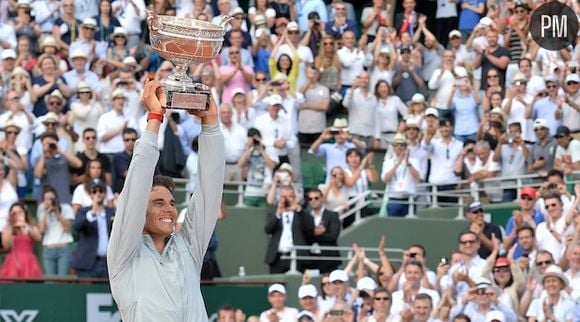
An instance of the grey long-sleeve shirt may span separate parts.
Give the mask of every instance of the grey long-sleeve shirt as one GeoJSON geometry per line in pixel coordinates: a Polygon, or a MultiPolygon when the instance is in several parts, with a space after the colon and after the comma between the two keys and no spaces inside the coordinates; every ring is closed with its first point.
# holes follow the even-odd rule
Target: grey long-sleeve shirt
{"type": "Polygon", "coordinates": [[[204,255],[216,222],[222,196],[225,161],[223,136],[218,125],[203,125],[199,141],[199,174],[196,185],[196,189],[188,205],[188,213],[181,231],[171,236],[161,254],[156,250],[151,237],[143,234],[149,195],[151,189],[155,166],[159,157],[156,133],[145,131],[137,142],[124,187],[119,198],[118,207],[110,239],[107,258],[112,294],[119,308],[123,321],[129,322],[160,321],[168,322],[207,321],[207,316],[200,288],[200,275],[204,255]]]}

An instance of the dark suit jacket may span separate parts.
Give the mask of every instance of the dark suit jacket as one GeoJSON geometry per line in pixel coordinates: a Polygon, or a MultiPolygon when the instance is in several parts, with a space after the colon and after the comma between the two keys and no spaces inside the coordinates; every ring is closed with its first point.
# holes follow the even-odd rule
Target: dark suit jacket
{"type": "MultiPolygon", "coordinates": [[[[86,217],[87,213],[91,208],[91,207],[80,208],[77,214],[73,226],[78,234],[78,243],[76,253],[73,262],[73,267],[77,269],[89,270],[93,267],[97,257],[98,239],[98,225],[97,221],[89,222],[86,217]]],[[[115,213],[115,209],[106,207],[105,209],[107,224],[107,229],[110,237],[112,227],[112,223],[115,213]]]]}
{"type": "MultiPolygon", "coordinates": [[[[396,13],[395,17],[395,21],[394,28],[399,32],[402,26],[405,19],[403,11],[399,13],[396,13]]],[[[418,24],[417,25],[417,20],[418,18],[421,14],[415,11],[415,22],[411,25],[411,29],[414,31],[412,32],[416,32],[418,24]]]]}
{"type": "MultiPolygon", "coordinates": [[[[265,231],[269,237],[269,241],[265,259],[265,264],[271,264],[276,260],[278,253],[278,249],[281,236],[283,229],[283,218],[276,218],[276,209],[271,209],[267,216],[265,227],[265,231]]],[[[314,227],[314,222],[312,216],[311,216],[303,210],[302,211],[294,213],[294,218],[292,223],[293,245],[308,245],[308,241],[312,235],[314,227]]],[[[305,256],[309,255],[309,251],[298,251],[296,255],[305,256]]]]}
{"type": "MultiPolygon", "coordinates": [[[[321,246],[338,246],[337,242],[341,229],[342,225],[340,221],[339,215],[335,212],[325,209],[322,214],[320,225],[324,226],[327,230],[322,235],[316,236],[312,235],[311,239],[309,240],[309,244],[316,243],[321,246]]],[[[341,260],[331,261],[324,260],[315,262],[312,263],[311,267],[320,269],[322,271],[327,267],[336,267],[341,264],[341,260]]],[[[336,250],[321,250],[320,254],[310,254],[311,256],[332,257],[340,257],[340,252],[336,250]]],[[[309,208],[309,215],[311,210],[309,208]]]]}

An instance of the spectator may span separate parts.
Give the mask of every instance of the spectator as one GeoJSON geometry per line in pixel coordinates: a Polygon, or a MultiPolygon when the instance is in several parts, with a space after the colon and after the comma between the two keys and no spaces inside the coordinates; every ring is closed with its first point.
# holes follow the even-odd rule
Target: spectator
{"type": "Polygon", "coordinates": [[[274,172],[272,183],[268,192],[267,197],[267,202],[270,207],[280,201],[280,188],[287,186],[289,186],[293,188],[299,200],[298,201],[301,205],[303,202],[303,197],[304,193],[302,187],[297,184],[297,179],[293,167],[289,163],[285,162],[278,165],[274,172]]]}
{"type": "Polygon", "coordinates": [[[255,35],[255,39],[252,46],[252,56],[255,67],[255,71],[265,73],[268,79],[270,74],[269,65],[269,61],[273,47],[271,39],[269,30],[263,27],[256,30],[255,35]]]}
{"type": "MultiPolygon", "coordinates": [[[[298,70],[295,84],[291,83],[291,89],[299,89],[307,82],[306,73],[308,65],[314,63],[313,53],[308,46],[301,44],[300,39],[300,28],[296,22],[293,21],[288,23],[286,31],[286,41],[280,47],[280,54],[285,54],[291,57],[293,66],[298,64],[298,70]],[[298,59],[296,59],[296,55],[298,55],[298,59]]],[[[273,52],[272,55],[278,59],[279,55],[273,52]]],[[[273,79],[276,75],[271,74],[273,79]]]]}
{"type": "Polygon", "coordinates": [[[71,232],[72,222],[75,218],[70,204],[62,203],[57,203],[59,199],[56,190],[49,186],[45,186],[42,195],[42,201],[39,205],[37,211],[37,219],[39,223],[39,230],[43,237],[43,261],[44,273],[47,275],[54,275],[65,276],[69,274],[70,267],[72,256],[72,249],[73,237],[71,232]]]}
{"type": "Polygon", "coordinates": [[[407,121],[418,124],[422,130],[427,130],[426,113],[427,104],[424,95],[417,93],[412,96],[412,97],[408,103],[409,108],[408,113],[406,120],[407,121]]]}
{"type": "Polygon", "coordinates": [[[66,85],[72,88],[77,88],[81,80],[84,80],[92,89],[94,94],[99,98],[102,94],[102,90],[98,76],[93,72],[89,70],[87,64],[90,53],[86,53],[79,48],[70,54],[69,57],[74,68],[64,74],[63,77],[66,82],[66,85]]]}
{"type": "Polygon", "coordinates": [[[84,19],[80,27],[79,33],[79,37],[74,41],[70,45],[69,51],[72,53],[78,50],[84,52],[87,56],[88,62],[92,62],[94,60],[98,58],[106,58],[106,50],[108,46],[108,42],[96,42],[94,38],[97,31],[97,23],[95,19],[89,17],[84,19]]]}
{"type": "Polygon", "coordinates": [[[40,180],[41,185],[51,185],[57,192],[60,203],[71,203],[71,196],[69,188],[70,178],[69,167],[78,168],[82,166],[82,161],[70,152],[64,151],[58,142],[58,138],[55,133],[47,132],[41,136],[40,141],[42,145],[42,153],[37,163],[34,164],[34,174],[36,179],[40,180]]]}
{"type": "MultiPolygon", "coordinates": [[[[95,35],[95,41],[104,41],[108,42],[112,40],[113,44],[115,41],[115,29],[119,28],[121,25],[117,18],[114,17],[112,8],[110,0],[100,0],[98,4],[98,15],[93,17],[97,23],[97,27],[98,31],[95,35]]],[[[127,40],[126,34],[124,39],[127,40]]],[[[126,32],[124,28],[120,30],[122,30],[126,32]]]]}
{"type": "MultiPolygon", "coordinates": [[[[507,135],[503,134],[496,148],[494,155],[494,161],[497,162],[501,160],[501,168],[500,177],[519,176],[526,175],[526,162],[529,158],[529,151],[522,137],[521,128],[520,123],[513,123],[508,126],[512,138],[507,139],[507,135]]],[[[509,187],[503,190],[502,202],[513,202],[517,197],[517,191],[515,188],[517,184],[516,180],[502,180],[501,185],[509,187]]]]}
{"type": "MultiPolygon", "coordinates": [[[[415,93],[421,93],[424,87],[425,83],[422,77],[422,70],[421,66],[411,59],[411,47],[407,45],[403,45],[400,49],[401,59],[397,67],[395,75],[392,84],[396,94],[400,97],[403,102],[408,102],[415,93]]],[[[406,2],[410,1],[414,2],[414,0],[403,0],[406,2]]]]}
{"type": "Polygon", "coordinates": [[[462,41],[462,34],[459,30],[455,29],[450,31],[448,36],[450,40],[448,45],[449,49],[455,53],[455,64],[460,67],[466,67],[469,63],[472,58],[472,53],[462,41]]]}
{"type": "Polygon", "coordinates": [[[526,315],[530,321],[552,320],[563,321],[572,321],[575,303],[567,297],[563,296],[561,292],[569,286],[569,282],[559,266],[555,265],[552,265],[547,268],[545,273],[541,277],[541,282],[546,292],[542,294],[539,298],[534,299],[529,309],[527,310],[526,315]]]}
{"type": "MultiPolygon", "coordinates": [[[[577,231],[575,237],[576,243],[572,242],[568,247],[566,255],[569,263],[569,268],[564,274],[569,281],[570,281],[571,289],[570,291],[571,299],[578,301],[580,294],[580,285],[578,284],[578,280],[580,268],[580,244],[578,244],[578,234],[577,231]]],[[[576,223],[577,221],[578,215],[576,218],[576,223]]]]}
{"type": "Polygon", "coordinates": [[[229,102],[233,96],[234,89],[238,88],[242,88],[245,92],[249,91],[253,75],[253,70],[251,66],[243,64],[240,56],[241,52],[240,48],[235,46],[230,46],[228,54],[229,54],[230,64],[221,66],[219,70],[223,84],[222,102],[229,102]]]}
{"type": "Polygon", "coordinates": [[[141,26],[146,17],[146,8],[143,0],[116,0],[112,2],[113,13],[118,20],[120,24],[127,32],[129,39],[127,45],[130,48],[139,45],[139,43],[142,32],[141,26]]]}
{"type": "Polygon", "coordinates": [[[260,131],[254,128],[248,129],[246,148],[238,162],[238,168],[248,167],[248,171],[246,179],[246,186],[244,192],[244,204],[249,206],[260,207],[267,207],[266,196],[269,186],[272,182],[272,171],[275,167],[277,162],[271,159],[269,155],[266,151],[266,147],[261,143],[262,139],[260,131]]]}
{"type": "Polygon", "coordinates": [[[452,114],[455,125],[455,129],[454,134],[455,138],[463,142],[470,140],[474,141],[477,139],[477,135],[479,120],[479,115],[478,108],[481,101],[478,95],[473,87],[469,78],[465,77],[457,80],[456,85],[453,89],[448,102],[448,108],[452,110],[452,114]]]}
{"type": "Polygon", "coordinates": [[[247,139],[247,130],[239,124],[232,121],[232,107],[228,104],[222,104],[220,107],[220,117],[222,132],[225,138],[226,166],[225,182],[232,181],[240,181],[242,177],[240,168],[236,165],[243,154],[247,139]]]}
{"type": "Polygon", "coordinates": [[[354,148],[347,150],[346,156],[348,168],[344,168],[345,177],[344,182],[349,191],[349,198],[353,198],[358,199],[356,204],[363,205],[366,198],[364,194],[368,192],[370,183],[375,183],[379,181],[379,176],[375,168],[373,161],[374,155],[372,152],[363,157],[360,151],[354,148]]]}
{"type": "MultiPolygon", "coordinates": [[[[0,167],[0,232],[3,231],[7,224],[9,217],[9,209],[11,205],[18,201],[18,196],[16,191],[14,187],[6,178],[5,166],[0,167]]],[[[7,245],[1,245],[1,236],[0,234],[0,246],[5,246],[0,248],[1,249],[6,248],[7,245]]]]}
{"type": "Polygon", "coordinates": [[[127,34],[123,27],[115,27],[114,31],[110,35],[111,40],[111,44],[107,50],[106,57],[100,58],[110,66],[106,66],[106,68],[113,71],[117,69],[121,69],[125,66],[122,62],[124,58],[130,56],[134,55],[135,48],[130,52],[126,45],[127,45],[128,39],[127,34]]]}
{"type": "MultiPolygon", "coordinates": [[[[270,266],[270,273],[286,273],[290,268],[290,260],[280,258],[283,256],[289,256],[294,245],[306,245],[313,233],[314,229],[314,222],[313,218],[305,213],[300,205],[294,189],[290,186],[285,186],[280,188],[280,200],[268,214],[265,227],[265,232],[270,236],[265,261],[270,266]]],[[[298,261],[298,270],[303,271],[309,265],[302,261],[298,261]]],[[[309,251],[299,250],[297,252],[298,256],[304,256],[309,251]]]]}
{"type": "Polygon", "coordinates": [[[101,188],[105,190],[105,201],[109,206],[112,205],[113,195],[111,187],[105,182],[106,178],[105,173],[103,169],[103,165],[99,159],[87,160],[83,181],[76,186],[74,190],[71,203],[74,213],[76,214],[80,208],[89,207],[91,204],[90,187],[98,185],[101,188]]]}
{"type": "MultiPolygon", "coordinates": [[[[346,3],[334,3],[335,16],[333,20],[329,20],[326,26],[325,30],[327,35],[332,36],[336,40],[340,40],[342,36],[345,31],[351,31],[356,34],[358,34],[357,25],[355,21],[347,18],[346,3]]],[[[376,25],[374,31],[376,34],[377,27],[376,25]]],[[[365,17],[365,13],[363,11],[363,18],[365,17]]],[[[371,8],[366,8],[362,11],[369,9],[371,8]]],[[[369,10],[367,15],[371,14],[369,10]]],[[[374,20],[370,19],[371,23],[374,20]]],[[[369,35],[367,30],[367,35],[369,35]]],[[[364,28],[364,22],[363,25],[364,28]]]]}
{"type": "MultiPolygon", "coordinates": [[[[15,62],[17,57],[16,52],[11,48],[7,48],[2,50],[0,57],[2,61],[2,67],[0,76],[1,76],[0,80],[3,85],[3,90],[7,90],[8,88],[12,87],[12,81],[11,79],[12,73],[16,66],[15,62]]],[[[16,45],[16,39],[14,42],[14,48],[16,45]]]]}
{"type": "Polygon", "coordinates": [[[349,190],[345,184],[345,176],[344,169],[339,166],[336,166],[330,170],[330,178],[327,184],[322,184],[318,187],[323,193],[323,197],[324,207],[340,213],[345,212],[348,208],[349,194],[349,190]]]}
{"type": "Polygon", "coordinates": [[[267,19],[267,25],[272,27],[276,15],[276,11],[270,7],[269,1],[265,0],[255,0],[253,7],[251,4],[248,10],[248,17],[250,21],[253,25],[258,25],[257,21],[261,15],[265,19],[267,19]]]}
{"type": "Polygon", "coordinates": [[[580,113],[574,106],[578,107],[580,102],[579,97],[578,84],[580,80],[577,74],[567,74],[565,81],[565,90],[566,94],[564,98],[564,101],[556,112],[557,113],[556,117],[562,120],[562,125],[568,127],[573,138],[580,141],[580,113]]]}
{"type": "Polygon", "coordinates": [[[361,71],[353,81],[352,86],[346,92],[343,104],[348,109],[348,121],[350,125],[349,130],[354,137],[364,142],[369,147],[375,139],[375,127],[377,108],[377,97],[370,92],[369,87],[369,73],[365,71],[361,71]]]}
{"type": "Polygon", "coordinates": [[[394,27],[400,34],[407,33],[412,36],[415,32],[418,26],[417,24],[420,14],[415,11],[416,4],[416,0],[403,0],[402,6],[404,11],[396,14],[395,13],[395,18],[394,27]]]}
{"type": "Polygon", "coordinates": [[[109,238],[112,226],[112,220],[114,216],[114,209],[105,206],[105,190],[102,183],[92,182],[90,188],[92,203],[90,207],[80,209],[76,215],[74,223],[74,228],[78,234],[78,244],[76,253],[73,262],[73,266],[76,270],[79,278],[104,278],[108,277],[106,261],[106,256],[109,238]]]}
{"type": "MultiPolygon", "coordinates": [[[[222,77],[219,66],[213,59],[210,65],[199,64],[196,69],[193,70],[193,74],[194,79],[198,80],[210,88],[212,95],[216,100],[216,104],[221,105],[221,94],[223,90],[223,84],[222,77]]],[[[164,62],[163,64],[167,63],[170,65],[166,65],[165,69],[160,69],[166,72],[173,72],[173,65],[169,62],[164,62]]]]}
{"type": "MultiPolygon", "coordinates": [[[[300,60],[298,53],[292,42],[287,39],[290,32],[294,33],[298,31],[288,31],[282,35],[272,50],[269,60],[269,72],[273,80],[278,79],[278,75],[281,74],[285,75],[289,82],[291,90],[296,90],[297,86],[297,81],[299,73],[299,67],[298,63],[300,60]],[[280,53],[280,47],[286,42],[291,51],[289,54],[284,53],[280,53]]],[[[293,27],[291,22],[289,26],[293,27]]]]}
{"type": "MultiPolygon", "coordinates": [[[[474,148],[475,155],[478,157],[474,168],[468,180],[472,185],[472,190],[475,189],[479,191],[478,187],[482,180],[497,177],[501,167],[498,163],[494,161],[494,151],[492,151],[488,142],[484,141],[478,141],[474,148]]],[[[495,202],[493,203],[501,202],[502,197],[502,193],[496,182],[490,181],[485,181],[483,184],[483,189],[490,202],[495,202]]]]}
{"type": "MultiPolygon", "coordinates": [[[[232,44],[231,40],[232,40],[231,36],[233,32],[237,33],[239,38],[235,40],[237,45],[242,48],[246,49],[250,49],[252,42],[251,36],[248,32],[249,29],[246,20],[246,15],[244,11],[241,7],[237,7],[230,12],[228,16],[234,17],[226,27],[228,30],[224,36],[224,42],[223,46],[228,47],[232,44]]],[[[253,61],[251,60],[251,56],[249,56],[251,62],[253,67],[253,61]]],[[[223,16],[221,19],[223,20],[223,16]]]]}
{"type": "Polygon", "coordinates": [[[293,133],[287,118],[284,118],[279,115],[281,109],[283,108],[281,96],[275,94],[270,96],[265,100],[268,105],[268,113],[261,116],[256,119],[256,128],[260,131],[262,139],[262,144],[264,144],[268,152],[272,152],[271,157],[278,160],[278,163],[289,162],[289,152],[296,144],[296,138],[293,133]]]}
{"type": "Polygon", "coordinates": [[[527,82],[524,73],[516,73],[513,78],[513,85],[510,90],[507,91],[506,98],[503,100],[502,105],[503,112],[508,116],[508,124],[516,123],[520,123],[522,136],[525,142],[536,142],[532,132],[532,124],[531,120],[526,119],[525,114],[526,107],[529,102],[528,96],[526,94],[526,88],[527,82]]]}
{"type": "Polygon", "coordinates": [[[304,102],[298,105],[299,112],[298,115],[298,138],[300,143],[305,144],[312,144],[320,135],[324,130],[326,126],[326,113],[330,99],[328,88],[320,83],[320,73],[318,68],[314,65],[310,65],[307,71],[307,76],[308,82],[299,90],[304,96],[304,102]]]}
{"type": "Polygon", "coordinates": [[[482,75],[487,75],[487,78],[482,78],[480,90],[485,90],[489,87],[487,81],[489,77],[488,70],[493,69],[497,69],[499,72],[498,78],[501,74],[501,79],[505,79],[506,70],[511,58],[509,51],[505,48],[499,45],[498,40],[498,32],[494,29],[490,29],[486,31],[486,38],[488,45],[485,49],[480,46],[476,46],[475,50],[476,52],[476,56],[473,64],[474,68],[481,67],[482,69],[482,75]]]}
{"type": "Polygon", "coordinates": [[[34,50],[34,46],[31,46],[31,42],[33,39],[36,43],[36,37],[22,35],[18,37],[17,48],[17,53],[18,53],[16,62],[16,66],[20,67],[27,71],[27,72],[31,72],[33,68],[37,61],[36,57],[32,54],[32,50],[34,50]]]}
{"type": "Polygon", "coordinates": [[[273,320],[286,321],[293,321],[297,319],[298,311],[296,308],[290,307],[285,306],[287,298],[286,293],[286,288],[282,285],[277,283],[269,286],[268,290],[268,301],[272,308],[265,311],[260,314],[260,322],[268,322],[273,320]]]}
{"type": "Polygon", "coordinates": [[[555,169],[560,170],[565,176],[571,176],[573,172],[580,170],[580,142],[572,137],[569,128],[565,126],[560,126],[557,130],[555,136],[558,143],[555,156],[555,169]]]}
{"type": "MultiPolygon", "coordinates": [[[[334,257],[340,257],[340,253],[335,250],[324,250],[316,249],[316,245],[324,247],[332,246],[337,247],[337,242],[341,227],[341,223],[337,213],[324,207],[323,194],[319,189],[314,189],[307,192],[308,200],[308,209],[314,221],[314,229],[309,243],[315,249],[311,252],[311,256],[334,257]]],[[[317,269],[322,273],[329,273],[339,267],[341,260],[324,260],[318,261],[314,260],[310,266],[311,269],[317,269]]],[[[316,298],[316,294],[312,297],[316,298]]],[[[318,312],[310,312],[317,314],[318,312]]],[[[308,308],[303,308],[307,310],[308,308]]]]}
{"type": "Polygon", "coordinates": [[[536,118],[533,127],[537,140],[531,148],[530,155],[528,161],[528,173],[534,173],[540,176],[544,176],[553,168],[554,164],[555,153],[557,148],[557,141],[550,136],[550,132],[547,121],[542,118],[536,118]]]}
{"type": "Polygon", "coordinates": [[[0,276],[7,278],[42,278],[42,272],[39,264],[33,249],[34,243],[41,240],[41,234],[37,226],[33,220],[25,204],[20,202],[16,202],[10,205],[8,223],[2,230],[2,243],[5,249],[10,249],[0,269],[0,276]]]}
{"type": "Polygon", "coordinates": [[[563,236],[566,226],[561,196],[557,194],[550,194],[543,197],[547,214],[545,217],[545,221],[538,225],[536,231],[536,238],[539,249],[548,250],[552,255],[555,263],[559,262],[565,248],[563,244],[563,236]]]}
{"type": "Polygon", "coordinates": [[[387,148],[392,141],[395,134],[398,131],[402,121],[408,118],[408,108],[394,92],[392,88],[386,80],[381,79],[377,81],[374,90],[377,102],[376,108],[377,112],[375,123],[376,128],[375,137],[377,138],[373,143],[373,148],[387,148]]]}
{"type": "MultiPolygon", "coordinates": [[[[230,64],[229,55],[229,48],[232,46],[239,48],[240,52],[242,65],[254,67],[254,60],[252,59],[252,55],[248,48],[251,44],[251,40],[248,34],[244,32],[240,29],[232,29],[223,37],[228,39],[227,47],[224,42],[224,47],[221,52],[222,65],[226,65],[230,64]]],[[[240,12],[237,12],[237,16],[240,17],[240,12]]]]}
{"type": "Polygon", "coordinates": [[[341,71],[340,80],[342,85],[340,91],[341,95],[345,96],[346,90],[350,88],[355,84],[355,80],[363,70],[363,66],[365,58],[365,54],[363,50],[359,48],[355,48],[355,33],[351,31],[345,31],[342,35],[342,47],[336,51],[341,67],[341,71]]]}
{"type": "Polygon", "coordinates": [[[124,144],[124,150],[120,152],[113,155],[113,168],[114,176],[115,180],[113,185],[115,193],[119,193],[122,189],[126,178],[128,173],[128,169],[132,158],[133,152],[138,135],[136,130],[132,128],[125,128],[122,133],[122,137],[124,144]]]}
{"type": "Polygon", "coordinates": [[[479,248],[478,253],[481,258],[486,259],[490,255],[493,250],[493,239],[496,238],[500,241],[502,240],[502,233],[499,227],[492,223],[485,222],[484,217],[484,209],[480,201],[475,201],[469,204],[467,217],[470,219],[471,223],[468,229],[478,235],[478,238],[481,243],[481,247],[479,248]]]}
{"type": "Polygon", "coordinates": [[[319,307],[317,301],[318,292],[315,286],[311,284],[301,285],[298,292],[299,303],[303,310],[297,317],[298,321],[315,321],[320,319],[324,313],[319,307]],[[301,320],[300,315],[304,316],[305,315],[309,316],[311,320],[301,320]]]}
{"type": "MultiPolygon", "coordinates": [[[[529,273],[525,291],[520,299],[520,311],[522,314],[526,314],[522,312],[527,312],[530,307],[531,302],[542,294],[544,290],[543,284],[536,280],[533,275],[532,276],[529,273]]],[[[532,268],[533,266],[532,274],[536,274],[537,276],[541,276],[546,273],[548,268],[554,264],[554,260],[551,253],[546,250],[538,250],[537,252],[535,261],[531,263],[532,268]]]]}
{"type": "MultiPolygon", "coordinates": [[[[59,76],[59,72],[57,62],[54,56],[47,55],[45,56],[40,56],[38,60],[37,66],[39,66],[41,71],[41,76],[32,79],[32,83],[31,98],[34,103],[33,114],[38,117],[47,113],[49,108],[45,99],[56,90],[68,96],[72,93],[69,87],[66,78],[59,76]]],[[[61,93],[61,104],[64,99],[63,95],[61,93]]],[[[98,79],[92,79],[92,81],[98,81],[98,79]]],[[[75,89],[77,84],[75,84],[75,89]]]]}
{"type": "Polygon", "coordinates": [[[536,203],[536,207],[543,212],[545,218],[548,212],[545,206],[545,196],[552,194],[559,194],[562,202],[563,208],[563,213],[568,213],[572,206],[573,202],[574,196],[568,192],[564,179],[564,175],[560,170],[553,169],[548,172],[544,181],[539,188],[538,195],[542,196],[536,203]]]}
{"type": "Polygon", "coordinates": [[[323,37],[325,37],[325,22],[320,20],[319,14],[315,11],[308,13],[308,25],[305,33],[302,37],[300,44],[308,47],[313,55],[313,56],[317,54],[322,44],[323,37]]]}
{"type": "Polygon", "coordinates": [[[514,311],[500,302],[498,302],[498,289],[492,285],[488,279],[483,277],[478,279],[473,283],[477,286],[469,290],[469,292],[460,298],[458,295],[459,302],[452,310],[450,316],[455,316],[461,312],[465,313],[472,321],[481,321],[485,316],[486,312],[498,311],[502,313],[496,313],[497,315],[501,314],[506,317],[499,321],[512,322],[517,322],[517,317],[514,311]]]}
{"type": "MultiPolygon", "coordinates": [[[[455,68],[456,60],[456,53],[452,50],[446,50],[442,53],[443,59],[441,66],[433,71],[431,78],[428,83],[429,90],[436,90],[434,106],[441,109],[445,109],[450,96],[457,82],[455,77],[460,78],[467,76],[467,71],[463,68],[455,68]]],[[[441,0],[446,1],[448,0],[441,0]]]]}
{"type": "Polygon", "coordinates": [[[520,268],[526,275],[531,272],[535,265],[536,256],[538,255],[538,251],[535,238],[535,229],[529,226],[524,225],[516,230],[516,235],[518,246],[516,249],[516,253],[520,248],[520,254],[516,259],[520,268]]]}
{"type": "Polygon", "coordinates": [[[35,117],[25,109],[24,105],[20,101],[22,98],[17,91],[9,90],[5,97],[5,112],[0,115],[0,126],[4,127],[7,140],[9,140],[7,131],[9,127],[8,124],[12,124],[12,128],[16,130],[13,144],[14,143],[18,150],[19,154],[24,155],[29,151],[32,146],[32,131],[34,127],[35,117]]]}
{"type": "Polygon", "coordinates": [[[408,321],[427,322],[431,321],[431,316],[434,306],[434,301],[432,297],[428,294],[424,293],[420,293],[412,300],[413,304],[412,308],[407,307],[401,314],[401,321],[410,322],[408,321]]]}
{"type": "MultiPolygon", "coordinates": [[[[450,120],[440,120],[439,127],[440,138],[434,138],[437,129],[432,126],[428,128],[427,134],[424,140],[424,144],[431,153],[431,165],[436,164],[436,167],[431,167],[431,170],[428,181],[433,184],[437,185],[437,191],[445,191],[454,190],[456,185],[458,172],[454,172],[454,164],[460,160],[464,160],[461,156],[463,150],[462,143],[451,135],[453,131],[453,127],[450,120]]],[[[455,202],[457,198],[449,197],[437,197],[440,202],[455,202]]]]}
{"type": "Polygon", "coordinates": [[[117,89],[112,93],[112,110],[101,115],[99,118],[97,125],[97,137],[100,143],[100,152],[106,154],[113,154],[121,152],[124,150],[122,139],[123,139],[123,131],[127,128],[136,128],[137,125],[134,119],[125,115],[125,107],[126,97],[123,90],[117,89]]]}
{"type": "Polygon", "coordinates": [[[410,302],[413,298],[417,298],[421,294],[427,294],[432,300],[432,307],[437,305],[440,299],[440,297],[438,293],[432,289],[424,288],[421,284],[424,274],[423,264],[413,260],[411,260],[404,264],[404,271],[407,278],[404,288],[393,292],[392,297],[392,301],[391,314],[405,316],[405,304],[410,302]]]}
{"type": "Polygon", "coordinates": [[[385,155],[385,159],[381,171],[381,179],[388,185],[389,199],[387,207],[388,215],[393,216],[402,217],[407,215],[409,210],[409,196],[414,197],[416,190],[416,184],[422,180],[419,171],[419,163],[417,159],[410,157],[407,149],[407,141],[403,134],[398,133],[394,138],[392,143],[394,151],[394,156],[385,155]]]}
{"type": "Polygon", "coordinates": [[[340,91],[342,86],[341,73],[342,66],[341,66],[336,49],[336,42],[331,36],[325,35],[322,39],[320,48],[316,57],[315,62],[316,67],[319,69],[320,75],[320,83],[329,89],[329,94],[332,99],[327,114],[331,115],[335,113],[342,107],[341,105],[342,95],[340,91]],[[334,93],[338,92],[338,96],[334,93]]]}
{"type": "Polygon", "coordinates": [[[370,89],[376,89],[376,85],[379,80],[385,80],[390,85],[392,82],[395,72],[395,65],[398,61],[397,53],[395,48],[390,43],[387,39],[388,34],[386,28],[381,28],[378,33],[377,39],[373,43],[368,53],[373,55],[373,61],[371,67],[372,70],[370,78],[370,89]]]}
{"type": "Polygon", "coordinates": [[[457,293],[457,299],[466,294],[474,283],[474,281],[482,276],[482,271],[486,261],[479,256],[478,251],[481,245],[478,235],[471,231],[464,231],[459,234],[458,242],[459,244],[459,250],[462,256],[460,261],[452,265],[448,271],[446,283],[442,285],[442,288],[453,287],[457,293]]]}
{"type": "MultiPolygon", "coordinates": [[[[39,58],[44,55],[45,56],[52,56],[55,60],[57,64],[55,68],[59,71],[63,73],[68,71],[68,65],[65,60],[61,58],[58,54],[59,48],[55,38],[51,35],[45,35],[40,38],[39,47],[39,58]]],[[[38,63],[39,59],[37,59],[37,63],[33,66],[32,75],[34,78],[40,76],[42,73],[39,67],[40,67],[38,63]]]]}
{"type": "Polygon", "coordinates": [[[534,234],[534,228],[544,220],[543,215],[540,211],[537,211],[534,207],[537,195],[536,189],[532,187],[523,187],[520,191],[520,195],[518,202],[520,210],[514,210],[505,227],[505,232],[504,245],[505,249],[511,248],[513,244],[518,244],[513,255],[515,259],[519,258],[522,254],[522,249],[519,244],[519,240],[517,237],[517,233],[521,227],[526,226],[531,227],[532,229],[531,233],[534,234]]]}
{"type": "Polygon", "coordinates": [[[28,169],[28,164],[27,151],[16,145],[16,136],[20,133],[20,128],[10,121],[4,124],[4,132],[7,139],[0,139],[0,155],[2,155],[3,160],[2,165],[4,168],[6,180],[14,187],[16,188],[19,197],[24,197],[27,189],[27,179],[25,173],[28,169]]]}
{"type": "MultiPolygon", "coordinates": [[[[77,85],[78,100],[73,102],[70,107],[70,111],[67,115],[67,123],[71,125],[73,129],[76,133],[83,133],[88,128],[96,129],[99,117],[106,111],[99,101],[97,101],[96,97],[93,93],[91,87],[86,82],[82,81],[77,85]]],[[[76,150],[82,150],[82,145],[80,142],[76,144],[76,150]]]]}
{"type": "Polygon", "coordinates": [[[61,4],[62,11],[58,19],[56,19],[52,28],[52,35],[57,41],[58,46],[63,49],[69,51],[69,45],[77,39],[78,33],[78,29],[81,23],[75,16],[75,6],[73,0],[64,0],[61,4]]]}
{"type": "Polygon", "coordinates": [[[426,26],[427,16],[421,15],[418,20],[419,27],[414,35],[413,41],[421,52],[421,56],[423,57],[422,74],[423,79],[427,81],[431,79],[433,72],[442,64],[442,56],[445,49],[426,26]],[[424,36],[424,45],[418,42],[422,33],[424,36]]]}
{"type": "Polygon", "coordinates": [[[515,312],[519,309],[519,291],[523,288],[525,281],[525,276],[519,266],[514,260],[513,255],[513,248],[508,252],[507,257],[497,257],[502,247],[499,239],[493,238],[493,249],[486,262],[486,266],[482,275],[487,276],[491,273],[493,278],[493,283],[498,289],[498,302],[503,304],[515,312]]]}

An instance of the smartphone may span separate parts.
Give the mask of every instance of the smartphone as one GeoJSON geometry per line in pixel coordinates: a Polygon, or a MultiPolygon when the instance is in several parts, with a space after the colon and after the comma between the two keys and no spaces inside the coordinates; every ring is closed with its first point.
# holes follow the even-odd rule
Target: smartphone
{"type": "Polygon", "coordinates": [[[447,258],[443,257],[440,258],[440,263],[446,265],[444,264],[448,264],[448,262],[447,258]]]}
{"type": "Polygon", "coordinates": [[[345,311],[339,310],[330,310],[329,312],[329,316],[343,316],[344,312],[345,311]]]}

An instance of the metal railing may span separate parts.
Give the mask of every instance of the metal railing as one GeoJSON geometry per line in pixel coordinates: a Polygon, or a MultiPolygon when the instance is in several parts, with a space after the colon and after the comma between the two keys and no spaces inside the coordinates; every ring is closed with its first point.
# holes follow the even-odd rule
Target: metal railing
{"type": "MultiPolygon", "coordinates": [[[[341,261],[345,260],[350,261],[354,255],[352,247],[338,246],[308,246],[296,245],[291,248],[290,255],[285,255],[281,256],[281,259],[290,260],[290,270],[285,274],[300,274],[297,268],[298,267],[297,262],[301,260],[318,261],[331,261],[337,260],[341,261]],[[343,252],[347,252],[347,256],[300,256],[296,253],[301,250],[312,251],[320,250],[321,251],[326,250],[343,252]]],[[[391,253],[394,255],[400,255],[405,252],[402,248],[386,248],[383,250],[387,253],[391,253]]],[[[372,247],[368,248],[364,247],[366,253],[378,253],[380,248],[372,247]]],[[[401,256],[393,257],[389,256],[389,261],[392,262],[398,263],[402,262],[401,256]]],[[[379,262],[381,258],[375,257],[366,257],[373,262],[379,262]]]]}

